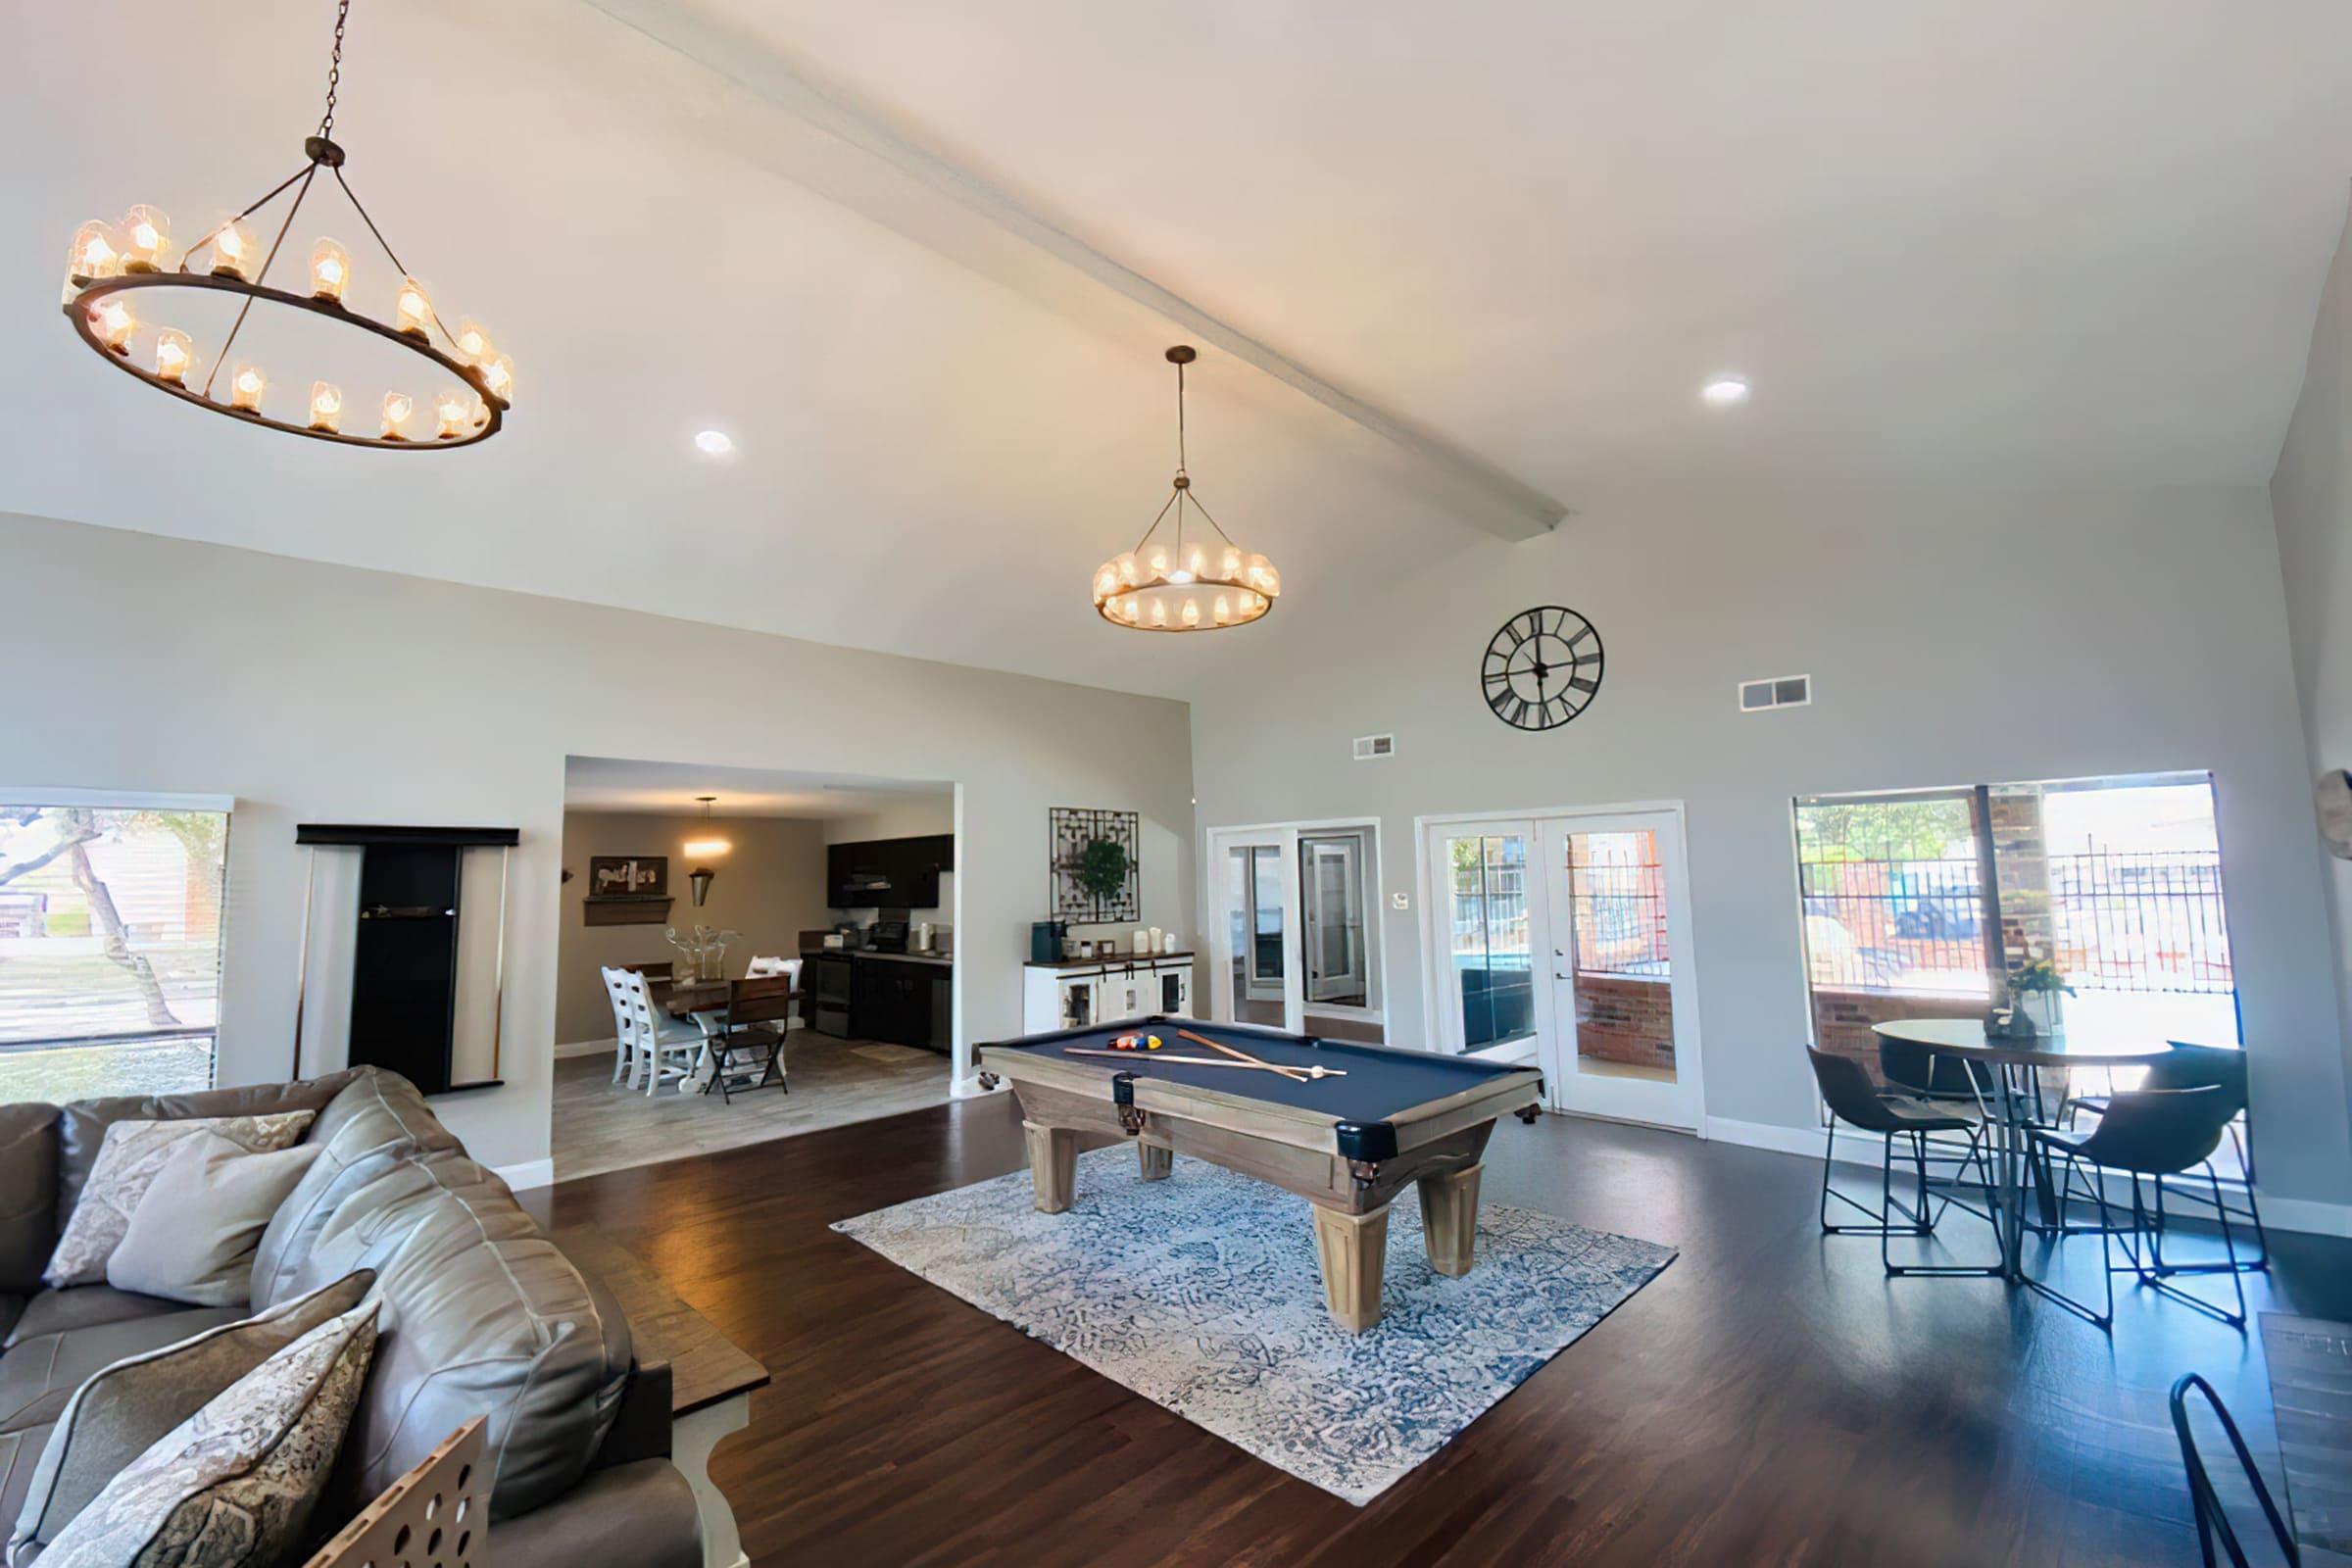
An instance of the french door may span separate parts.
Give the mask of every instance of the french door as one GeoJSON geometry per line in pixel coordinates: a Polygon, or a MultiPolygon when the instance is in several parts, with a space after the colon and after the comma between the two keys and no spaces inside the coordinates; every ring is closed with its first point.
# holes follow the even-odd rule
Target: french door
{"type": "Polygon", "coordinates": [[[1425,909],[1429,911],[1436,1048],[1449,1052],[1533,1056],[1544,1067],[1552,1103],[1559,1109],[1687,1129],[1703,1126],[1687,873],[1679,809],[1641,808],[1436,822],[1427,826],[1425,909]]]}
{"type": "Polygon", "coordinates": [[[1300,881],[1294,869],[1298,834],[1293,829],[1215,831],[1210,836],[1210,872],[1215,898],[1210,927],[1212,1019],[1258,1024],[1298,1032],[1302,1030],[1305,999],[1301,964],[1293,960],[1302,923],[1300,881]]]}

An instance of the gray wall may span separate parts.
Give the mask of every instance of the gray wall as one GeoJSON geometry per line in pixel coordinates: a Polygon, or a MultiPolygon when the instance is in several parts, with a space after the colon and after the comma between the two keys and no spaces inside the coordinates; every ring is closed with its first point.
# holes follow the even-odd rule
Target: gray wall
{"type": "Polygon", "coordinates": [[[520,829],[510,933],[503,1090],[442,1101],[441,1113],[483,1160],[506,1166],[545,1159],[548,1148],[565,757],[573,755],[956,781],[960,791],[959,1040],[1017,1034],[1029,924],[1043,906],[1051,806],[1081,802],[1138,809],[1143,820],[1142,886],[1148,922],[1180,925],[1193,906],[1187,706],[636,613],[0,513],[13,684],[0,735],[0,780],[8,784],[232,794],[220,1081],[245,1083],[284,1076],[294,1012],[304,869],[292,834],[298,820],[514,825],[520,829]]]}
{"type": "MultiPolygon", "coordinates": [[[[2346,401],[2346,376],[2352,373],[2352,221],[2348,223],[2330,269],[2314,331],[2303,386],[2271,486],[2284,583],[2290,644],[2308,743],[2309,771],[2352,768],[2352,402],[2346,401]]],[[[2352,1082],[2352,860],[2323,858],[2328,879],[2347,1080],[2352,1082]]]]}
{"type": "Polygon", "coordinates": [[[827,926],[823,824],[813,819],[737,816],[707,824],[700,815],[569,810],[563,817],[562,861],[573,878],[561,884],[556,1044],[612,1043],[612,1016],[600,972],[607,965],[684,959],[664,936],[666,926],[685,933],[696,923],[741,933],[725,954],[728,973],[738,976],[753,956],[795,956],[800,931],[827,926]],[[589,926],[584,913],[590,857],[666,855],[672,903],[662,923],[589,926]],[[694,906],[688,874],[698,863],[682,852],[684,843],[709,836],[724,837],[732,845],[727,856],[707,861],[715,874],[705,906],[694,906]]]}
{"type": "MultiPolygon", "coordinates": [[[[1455,811],[1676,800],[1687,805],[1708,1114],[1789,1131],[1814,1126],[1789,806],[1794,794],[2195,768],[2216,772],[2230,908],[2269,1191],[2341,1204],[2352,1187],[2331,967],[2270,508],[2262,489],[1891,495],[1821,489],[1590,499],[1549,537],[1519,546],[1481,545],[1270,649],[1242,701],[1194,707],[1194,762],[1200,827],[1374,813],[1382,821],[1384,893],[1414,892],[1414,817],[1455,811]],[[1592,709],[1561,731],[1533,736],[1508,729],[1481,704],[1480,650],[1511,612],[1555,601],[1585,612],[1607,642],[1607,678],[1592,709]],[[1800,672],[1816,677],[1816,707],[1751,716],[1735,710],[1738,680],[1800,672]],[[1351,762],[1349,737],[1395,730],[1399,753],[1385,761],[1351,762]]],[[[1381,902],[1390,1020],[1400,1044],[1423,1030],[1420,916],[1381,902]]],[[[1286,585],[1285,615],[1316,591],[1303,579],[1286,585]]]]}

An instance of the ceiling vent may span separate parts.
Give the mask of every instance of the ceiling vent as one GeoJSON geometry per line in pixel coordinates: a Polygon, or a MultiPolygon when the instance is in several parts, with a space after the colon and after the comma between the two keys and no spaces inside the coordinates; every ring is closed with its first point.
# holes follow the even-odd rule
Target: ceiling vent
{"type": "Polygon", "coordinates": [[[1396,741],[1394,734],[1381,734],[1354,738],[1352,745],[1352,757],[1356,761],[1385,758],[1395,755],[1396,741]]]}
{"type": "Polygon", "coordinates": [[[1781,708],[1807,706],[1811,703],[1810,680],[1809,674],[1746,681],[1739,686],[1739,703],[1741,711],[1757,711],[1781,708]]]}

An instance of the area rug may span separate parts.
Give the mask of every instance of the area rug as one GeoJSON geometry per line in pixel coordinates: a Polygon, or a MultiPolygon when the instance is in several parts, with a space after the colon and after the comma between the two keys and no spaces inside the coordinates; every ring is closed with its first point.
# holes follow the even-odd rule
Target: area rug
{"type": "Polygon", "coordinates": [[[1112,1146],[1080,1157],[1075,1206],[1060,1216],[1037,1213],[1026,1170],[841,1221],[832,1228],[1280,1469],[1360,1506],[1392,1486],[1659,1273],[1677,1255],[1673,1248],[1575,1225],[1530,1209],[1486,1202],[1478,1215],[1476,1267],[1459,1279],[1437,1274],[1426,1262],[1418,1204],[1408,1193],[1392,1207],[1383,1320],[1360,1336],[1337,1326],[1327,1313],[1305,1200],[1200,1159],[1179,1158],[1169,1180],[1142,1182],[1132,1148],[1112,1146]]]}

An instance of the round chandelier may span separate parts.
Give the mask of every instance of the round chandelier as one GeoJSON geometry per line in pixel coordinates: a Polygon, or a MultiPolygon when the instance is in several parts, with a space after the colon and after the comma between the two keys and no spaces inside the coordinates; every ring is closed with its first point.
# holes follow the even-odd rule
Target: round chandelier
{"type": "Polygon", "coordinates": [[[83,341],[116,367],[185,403],[287,433],[350,445],[391,450],[438,450],[473,444],[497,433],[512,403],[514,367],[477,322],[465,318],[454,334],[443,324],[426,287],[401,263],[343,176],[345,150],[331,138],[349,1],[338,1],[322,120],[304,145],[306,164],[259,199],[183,249],[173,248],[168,217],[150,206],[133,206],[119,225],[87,220],[74,235],[62,310],[83,341]],[[314,380],[304,415],[290,418],[270,410],[270,373],[259,364],[230,357],[256,303],[305,312],[390,340],[457,380],[424,398],[398,387],[383,392],[373,431],[344,428],[346,404],[339,385],[314,380]],[[344,303],[353,269],[343,246],[328,237],[316,240],[301,291],[270,285],[270,271],[321,170],[330,173],[400,278],[390,322],[360,314],[344,303]],[[144,301],[166,301],[192,289],[241,296],[233,324],[199,382],[200,350],[186,331],[140,319],[144,301]],[[290,189],[294,195],[266,252],[260,252],[245,222],[290,189]]]}
{"type": "Polygon", "coordinates": [[[1173,632],[1205,631],[1249,624],[1269,612],[1281,590],[1280,575],[1263,555],[1246,552],[1233,542],[1198,499],[1186,469],[1184,368],[1198,357],[1191,345],[1169,347],[1164,358],[1176,367],[1179,461],[1170,497],[1135,548],[1107,560],[1094,575],[1093,596],[1099,614],[1115,625],[1139,630],[1173,632]],[[1214,534],[1213,541],[1196,528],[1188,540],[1185,523],[1189,508],[1214,534]],[[1158,537],[1172,511],[1175,520],[1169,538],[1158,537]]]}

